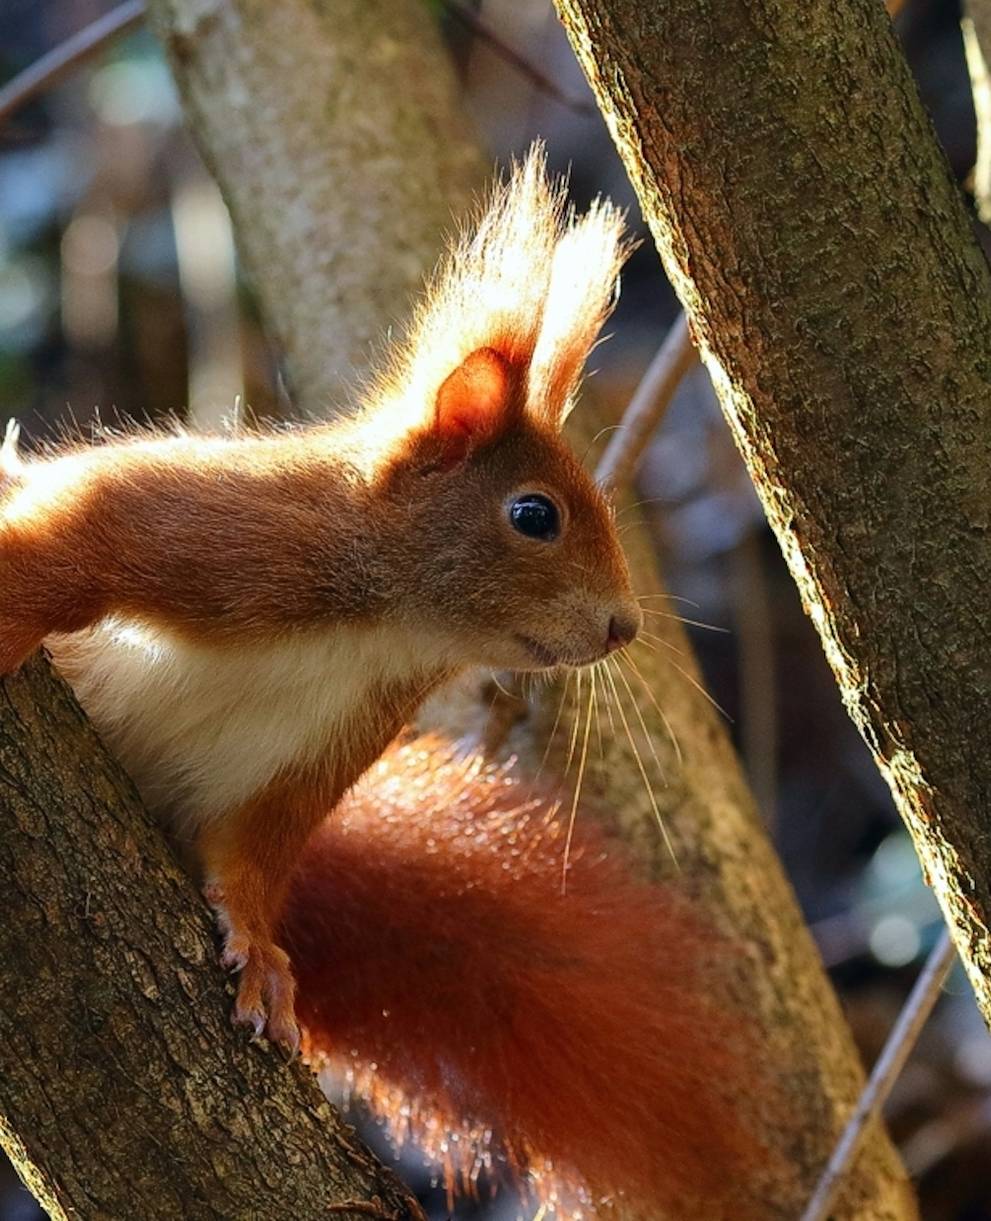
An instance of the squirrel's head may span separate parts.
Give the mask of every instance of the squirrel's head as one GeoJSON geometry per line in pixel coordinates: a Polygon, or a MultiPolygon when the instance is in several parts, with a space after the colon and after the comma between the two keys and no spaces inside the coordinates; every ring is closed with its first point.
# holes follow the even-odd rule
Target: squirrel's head
{"type": "Polygon", "coordinates": [[[495,197],[472,237],[455,248],[440,271],[365,423],[371,429],[390,429],[396,438],[377,477],[393,509],[402,505],[402,539],[416,539],[403,589],[402,613],[416,618],[416,626],[444,637],[457,661],[516,669],[590,664],[633,639],[642,623],[609,503],[561,436],[589,352],[615,298],[618,270],[626,254],[622,217],[610,204],[598,200],[580,220],[565,208],[563,187],[547,183],[542,150],[537,147],[495,197]]]}

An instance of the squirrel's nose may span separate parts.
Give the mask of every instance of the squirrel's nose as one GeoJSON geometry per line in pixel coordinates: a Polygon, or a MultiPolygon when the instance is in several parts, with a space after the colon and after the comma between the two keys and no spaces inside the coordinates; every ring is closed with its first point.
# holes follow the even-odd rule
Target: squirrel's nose
{"type": "Polygon", "coordinates": [[[627,613],[611,616],[609,623],[606,644],[607,652],[613,652],[626,646],[636,637],[640,625],[639,618],[627,613]]]}

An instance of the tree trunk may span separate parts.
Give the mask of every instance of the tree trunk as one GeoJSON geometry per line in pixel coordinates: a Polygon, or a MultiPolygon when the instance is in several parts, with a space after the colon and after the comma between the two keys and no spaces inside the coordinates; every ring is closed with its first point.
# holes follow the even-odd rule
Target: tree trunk
{"type": "Polygon", "coordinates": [[[780,0],[676,0],[646,9],[634,0],[559,0],[560,11],[620,147],[669,272],[690,314],[729,420],[852,715],[896,796],[987,1018],[991,1018],[991,838],[986,832],[991,780],[991,657],[984,636],[991,568],[991,276],[886,17],[875,0],[809,5],[800,13],[780,0]]]}
{"type": "Polygon", "coordinates": [[[192,132],[231,209],[241,258],[257,287],[268,325],[284,351],[293,401],[300,412],[317,417],[348,404],[387,328],[404,321],[410,299],[435,261],[439,239],[464,212],[474,190],[484,184],[485,167],[461,113],[453,77],[427,4],[420,0],[391,5],[383,0],[149,0],[149,11],[180,88],[192,132]]]}
{"type": "Polygon", "coordinates": [[[0,1139],[25,1181],[51,1217],[93,1220],[149,1217],[222,1221],[262,1217],[367,1219],[367,1200],[379,1199],[381,1220],[423,1216],[410,1193],[369,1155],[324,1099],[309,1071],[231,1029],[232,992],[217,965],[211,921],[187,876],[177,867],[121,770],[107,754],[65,688],[40,657],[17,676],[0,682],[0,876],[5,902],[0,938],[4,998],[0,1011],[0,1139]],[[358,1199],[363,1211],[342,1206],[358,1199]]]}
{"type": "MultiPolygon", "coordinates": [[[[478,160],[465,152],[450,82],[421,0],[398,5],[373,0],[282,0],[275,19],[268,4],[212,0],[153,0],[152,9],[184,94],[191,125],[235,212],[241,251],[256,280],[265,313],[283,339],[306,407],[319,408],[368,356],[368,340],[397,318],[404,289],[381,291],[397,274],[397,250],[422,269],[434,259],[448,215],[462,202],[478,160]],[[424,83],[435,106],[389,145],[393,152],[359,171],[351,124],[355,106],[333,102],[358,86],[333,81],[327,63],[347,64],[359,74],[363,105],[384,110],[363,124],[367,140],[386,138],[391,106],[424,83]],[[400,68],[414,52],[395,47],[413,32],[439,55],[423,69],[400,68]],[[341,297],[337,259],[350,260],[354,276],[365,276],[371,288],[341,297]],[[362,184],[356,205],[350,196],[357,174],[362,184]]],[[[683,678],[666,658],[669,648],[638,657],[638,664],[663,705],[684,761],[679,760],[661,716],[640,688],[640,707],[668,779],[666,788],[654,777],[657,803],[679,859],[682,877],[716,924],[737,936],[744,950],[732,969],[713,967],[712,988],[752,1017],[767,1046],[767,1071],[789,1119],[762,1113],[759,1098],[740,1099],[778,1168],[752,1189],[769,1221],[797,1216],[860,1088],[862,1073],[836,1003],[779,865],[770,851],[719,719],[692,684],[694,669],[681,625],[661,618],[657,634],[682,655],[670,658],[690,675],[683,678]]],[[[617,724],[616,736],[606,727],[602,762],[595,745],[587,779],[588,792],[641,852],[646,867],[661,875],[672,868],[635,762],[617,724]]],[[[835,1216],[899,1220],[916,1215],[903,1176],[883,1129],[875,1129],[835,1216]]],[[[527,708],[502,745],[533,764],[551,727],[555,705],[546,700],[527,708]]],[[[481,728],[486,708],[475,682],[431,712],[462,733],[470,720],[481,728]]],[[[659,592],[650,546],[642,530],[626,534],[639,592],[659,592]]],[[[548,766],[563,774],[568,733],[560,729],[548,766]]],[[[223,1093],[240,1107],[251,1084],[223,1093]]],[[[708,1216],[698,1202],[677,1220],[708,1216]]],[[[55,752],[42,737],[30,750],[55,752]]],[[[564,722],[576,712],[573,687],[564,722]]],[[[162,946],[165,964],[174,959],[174,947],[162,946]]],[[[112,1094],[103,1102],[124,1113],[112,1094]]]]}

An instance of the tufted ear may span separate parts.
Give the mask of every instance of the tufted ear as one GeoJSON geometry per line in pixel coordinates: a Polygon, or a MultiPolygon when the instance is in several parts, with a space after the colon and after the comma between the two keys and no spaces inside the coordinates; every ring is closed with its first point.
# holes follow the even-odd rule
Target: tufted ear
{"type": "Polygon", "coordinates": [[[535,423],[559,429],[572,402],[586,358],[613,303],[619,267],[628,251],[621,214],[607,202],[597,201],[580,220],[567,205],[564,184],[547,178],[543,148],[538,142],[504,186],[497,186],[473,233],[454,245],[432,280],[401,345],[396,347],[371,396],[382,434],[408,438],[407,457],[429,467],[450,465],[521,423],[525,414],[535,423]]]}
{"type": "Polygon", "coordinates": [[[454,371],[447,376],[437,391],[431,434],[440,441],[449,460],[456,461],[478,447],[496,440],[519,421],[522,413],[522,398],[517,370],[494,348],[482,347],[470,353],[454,371]]]}
{"type": "Polygon", "coordinates": [[[595,201],[585,216],[577,219],[569,213],[554,251],[538,339],[532,359],[529,384],[531,405],[535,413],[553,427],[563,427],[590,351],[617,298],[619,269],[632,247],[624,238],[624,216],[614,206],[600,199],[595,201]]]}

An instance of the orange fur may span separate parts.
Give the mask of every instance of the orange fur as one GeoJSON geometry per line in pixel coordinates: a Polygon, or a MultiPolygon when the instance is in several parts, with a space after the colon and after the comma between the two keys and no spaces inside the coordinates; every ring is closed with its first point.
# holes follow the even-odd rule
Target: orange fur
{"type": "Polygon", "coordinates": [[[300,983],[300,1014],[314,1061],[329,1063],[386,1114],[400,1138],[407,1129],[457,1176],[472,1177],[474,1159],[490,1156],[484,1133],[508,1151],[510,1163],[535,1171],[544,1197],[595,1200],[616,1197],[651,1211],[729,1220],[760,1215],[746,1197],[764,1154],[741,1127],[729,1088],[758,1078],[739,1021],[718,1010],[699,977],[699,963],[734,952],[700,922],[678,890],[639,882],[625,853],[585,819],[576,825],[566,892],[559,885],[566,828],[543,797],[528,792],[504,770],[456,762],[443,745],[423,740],[396,748],[374,766],[311,840],[293,883],[282,933],[300,983]]]}
{"type": "Polygon", "coordinates": [[[279,434],[223,438],[135,437],[20,463],[11,431],[0,454],[0,674],[14,668],[46,638],[88,712],[135,779],[149,807],[198,843],[201,869],[226,934],[225,959],[243,970],[237,1016],[292,1042],[292,981],[273,935],[286,877],[312,826],[382,751],[429,690],[470,664],[526,670],[589,663],[635,633],[641,621],[608,503],[558,435],[584,360],[612,300],[623,249],[620,216],[606,203],[579,220],[565,211],[562,189],[548,184],[538,149],[495,196],[472,238],[462,243],[442,267],[407,335],[353,420],[279,434]],[[548,541],[514,530],[508,506],[521,494],[548,496],[557,507],[562,528],[548,541]]]}
{"type": "Polygon", "coordinates": [[[294,979],[281,943],[290,944],[311,1044],[366,1077],[379,1065],[378,1093],[394,1086],[445,1122],[494,1128],[518,1164],[553,1163],[564,1185],[671,1206],[700,1195],[725,1216],[751,1150],[719,1093],[722,1077],[740,1078],[728,1030],[693,980],[693,964],[714,945],[679,898],[637,882],[616,849],[579,827],[566,896],[559,893],[562,832],[502,774],[458,767],[435,750],[406,747],[375,768],[372,783],[342,798],[436,685],[470,665],[524,669],[587,665],[636,631],[641,621],[608,502],[559,437],[584,361],[612,301],[624,248],[619,214],[603,202],[577,220],[545,176],[539,149],[497,194],[474,234],[450,254],[408,333],[352,421],[273,435],[137,437],[20,462],[12,429],[0,451],[0,674],[14,668],[45,638],[96,725],[134,778],[150,808],[192,842],[225,938],[224,961],[242,970],[235,1017],[289,1044],[295,1041],[294,979]],[[520,495],[549,497],[559,509],[560,531],[542,541],[513,529],[508,506],[520,495]]]}
{"type": "Polygon", "coordinates": [[[381,753],[381,740],[394,738],[424,695],[419,685],[410,685],[405,692],[393,687],[386,697],[372,698],[376,718],[354,716],[347,756],[328,750],[316,766],[292,776],[280,776],[222,821],[206,825],[198,836],[197,852],[206,883],[206,894],[226,935],[223,963],[241,973],[234,1019],[285,1044],[297,1043],[293,1001],[294,983],[285,958],[273,935],[283,908],[291,875],[310,836],[351,785],[381,753]]]}

